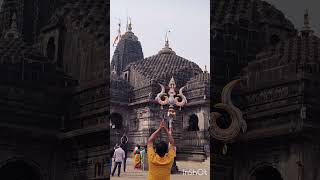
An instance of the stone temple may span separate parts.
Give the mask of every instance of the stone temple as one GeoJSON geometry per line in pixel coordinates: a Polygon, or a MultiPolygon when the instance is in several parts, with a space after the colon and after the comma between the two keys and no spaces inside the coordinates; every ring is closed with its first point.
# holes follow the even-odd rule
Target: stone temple
{"type": "Polygon", "coordinates": [[[304,25],[298,32],[291,22],[285,18],[284,14],[268,3],[260,0],[212,0],[211,5],[211,31],[212,35],[211,44],[212,49],[211,56],[211,83],[213,92],[210,123],[211,145],[211,179],[238,180],[319,180],[320,164],[319,119],[320,61],[320,38],[314,35],[309,20],[308,11],[304,16],[304,25]]]}
{"type": "Polygon", "coordinates": [[[155,97],[162,90],[158,83],[165,85],[167,90],[170,79],[173,77],[176,83],[177,89],[185,86],[183,93],[186,97],[188,102],[181,110],[176,109],[176,118],[173,125],[173,135],[177,144],[177,159],[187,159],[201,161],[206,160],[207,156],[204,146],[209,145],[209,137],[208,133],[209,121],[210,92],[209,85],[210,80],[208,71],[202,71],[200,67],[195,63],[177,55],[174,50],[170,48],[168,39],[164,42],[164,47],[152,56],[148,57],[144,57],[142,48],[137,36],[132,32],[131,22],[126,31],[122,36],[115,49],[111,63],[111,98],[110,111],[111,127],[110,131],[111,135],[111,146],[120,143],[120,139],[124,133],[128,136],[131,150],[137,144],[142,145],[146,145],[148,137],[158,128],[161,119],[167,111],[166,106],[162,111],[159,104],[155,102],[155,97]]]}
{"type": "Polygon", "coordinates": [[[108,168],[106,168],[108,139],[108,110],[109,82],[107,78],[109,74],[109,62],[107,58],[107,44],[106,27],[108,16],[107,5],[104,0],[2,0],[0,11],[0,179],[49,180],[61,180],[108,179],[108,168]]]}

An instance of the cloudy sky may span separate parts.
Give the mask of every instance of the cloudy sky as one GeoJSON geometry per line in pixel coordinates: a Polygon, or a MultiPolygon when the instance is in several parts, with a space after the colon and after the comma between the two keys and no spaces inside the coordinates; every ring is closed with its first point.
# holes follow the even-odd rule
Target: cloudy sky
{"type": "MultiPolygon", "coordinates": [[[[209,69],[210,63],[210,4],[209,0],[128,0],[110,0],[110,25],[111,45],[117,33],[119,19],[121,19],[122,27],[122,31],[124,33],[127,15],[131,17],[132,21],[133,31],[140,41],[142,45],[144,56],[146,57],[157,54],[158,52],[164,45],[165,34],[167,30],[171,31],[169,35],[170,46],[176,53],[178,55],[195,62],[203,69],[206,64],[209,69]]],[[[110,49],[112,55],[115,48],[111,46],[110,49]]]]}

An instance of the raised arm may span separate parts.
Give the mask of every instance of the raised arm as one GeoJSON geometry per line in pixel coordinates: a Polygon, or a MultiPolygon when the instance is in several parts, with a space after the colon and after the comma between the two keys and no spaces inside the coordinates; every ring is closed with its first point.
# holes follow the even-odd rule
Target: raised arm
{"type": "Polygon", "coordinates": [[[172,135],[169,131],[167,127],[164,127],[166,133],[168,137],[168,140],[171,146],[175,146],[174,141],[174,139],[172,135]]]}
{"type": "Polygon", "coordinates": [[[153,146],[153,143],[157,137],[160,133],[162,128],[166,127],[165,126],[165,122],[162,120],[159,127],[149,138],[147,144],[149,146],[153,146]]]}

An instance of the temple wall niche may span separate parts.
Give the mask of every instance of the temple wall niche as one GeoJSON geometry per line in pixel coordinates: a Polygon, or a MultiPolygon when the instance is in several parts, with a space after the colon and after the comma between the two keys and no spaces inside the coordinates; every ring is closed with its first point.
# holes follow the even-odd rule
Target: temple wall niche
{"type": "Polygon", "coordinates": [[[198,120],[198,126],[200,131],[207,130],[209,126],[209,115],[208,113],[209,107],[203,106],[199,106],[197,107],[189,107],[184,110],[183,117],[183,129],[186,130],[187,130],[189,126],[189,122],[190,118],[193,114],[197,116],[198,120]]]}
{"type": "Polygon", "coordinates": [[[128,107],[122,106],[110,106],[110,115],[114,114],[118,114],[121,115],[122,119],[122,126],[123,128],[127,128],[131,126],[130,125],[129,118],[130,120],[129,112],[127,108],[128,107]]]}
{"type": "Polygon", "coordinates": [[[150,127],[150,123],[148,123],[152,121],[152,114],[149,108],[145,107],[147,108],[141,108],[137,109],[137,114],[138,126],[138,130],[149,129],[150,127]]]}

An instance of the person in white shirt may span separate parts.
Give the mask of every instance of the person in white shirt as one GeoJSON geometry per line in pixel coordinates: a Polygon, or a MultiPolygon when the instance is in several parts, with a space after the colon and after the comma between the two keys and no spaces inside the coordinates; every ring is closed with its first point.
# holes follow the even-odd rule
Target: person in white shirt
{"type": "Polygon", "coordinates": [[[123,149],[119,146],[116,147],[118,148],[116,148],[113,156],[115,164],[112,172],[112,176],[114,176],[115,171],[118,166],[118,174],[119,178],[120,176],[121,165],[125,157],[125,153],[123,149]]]}

